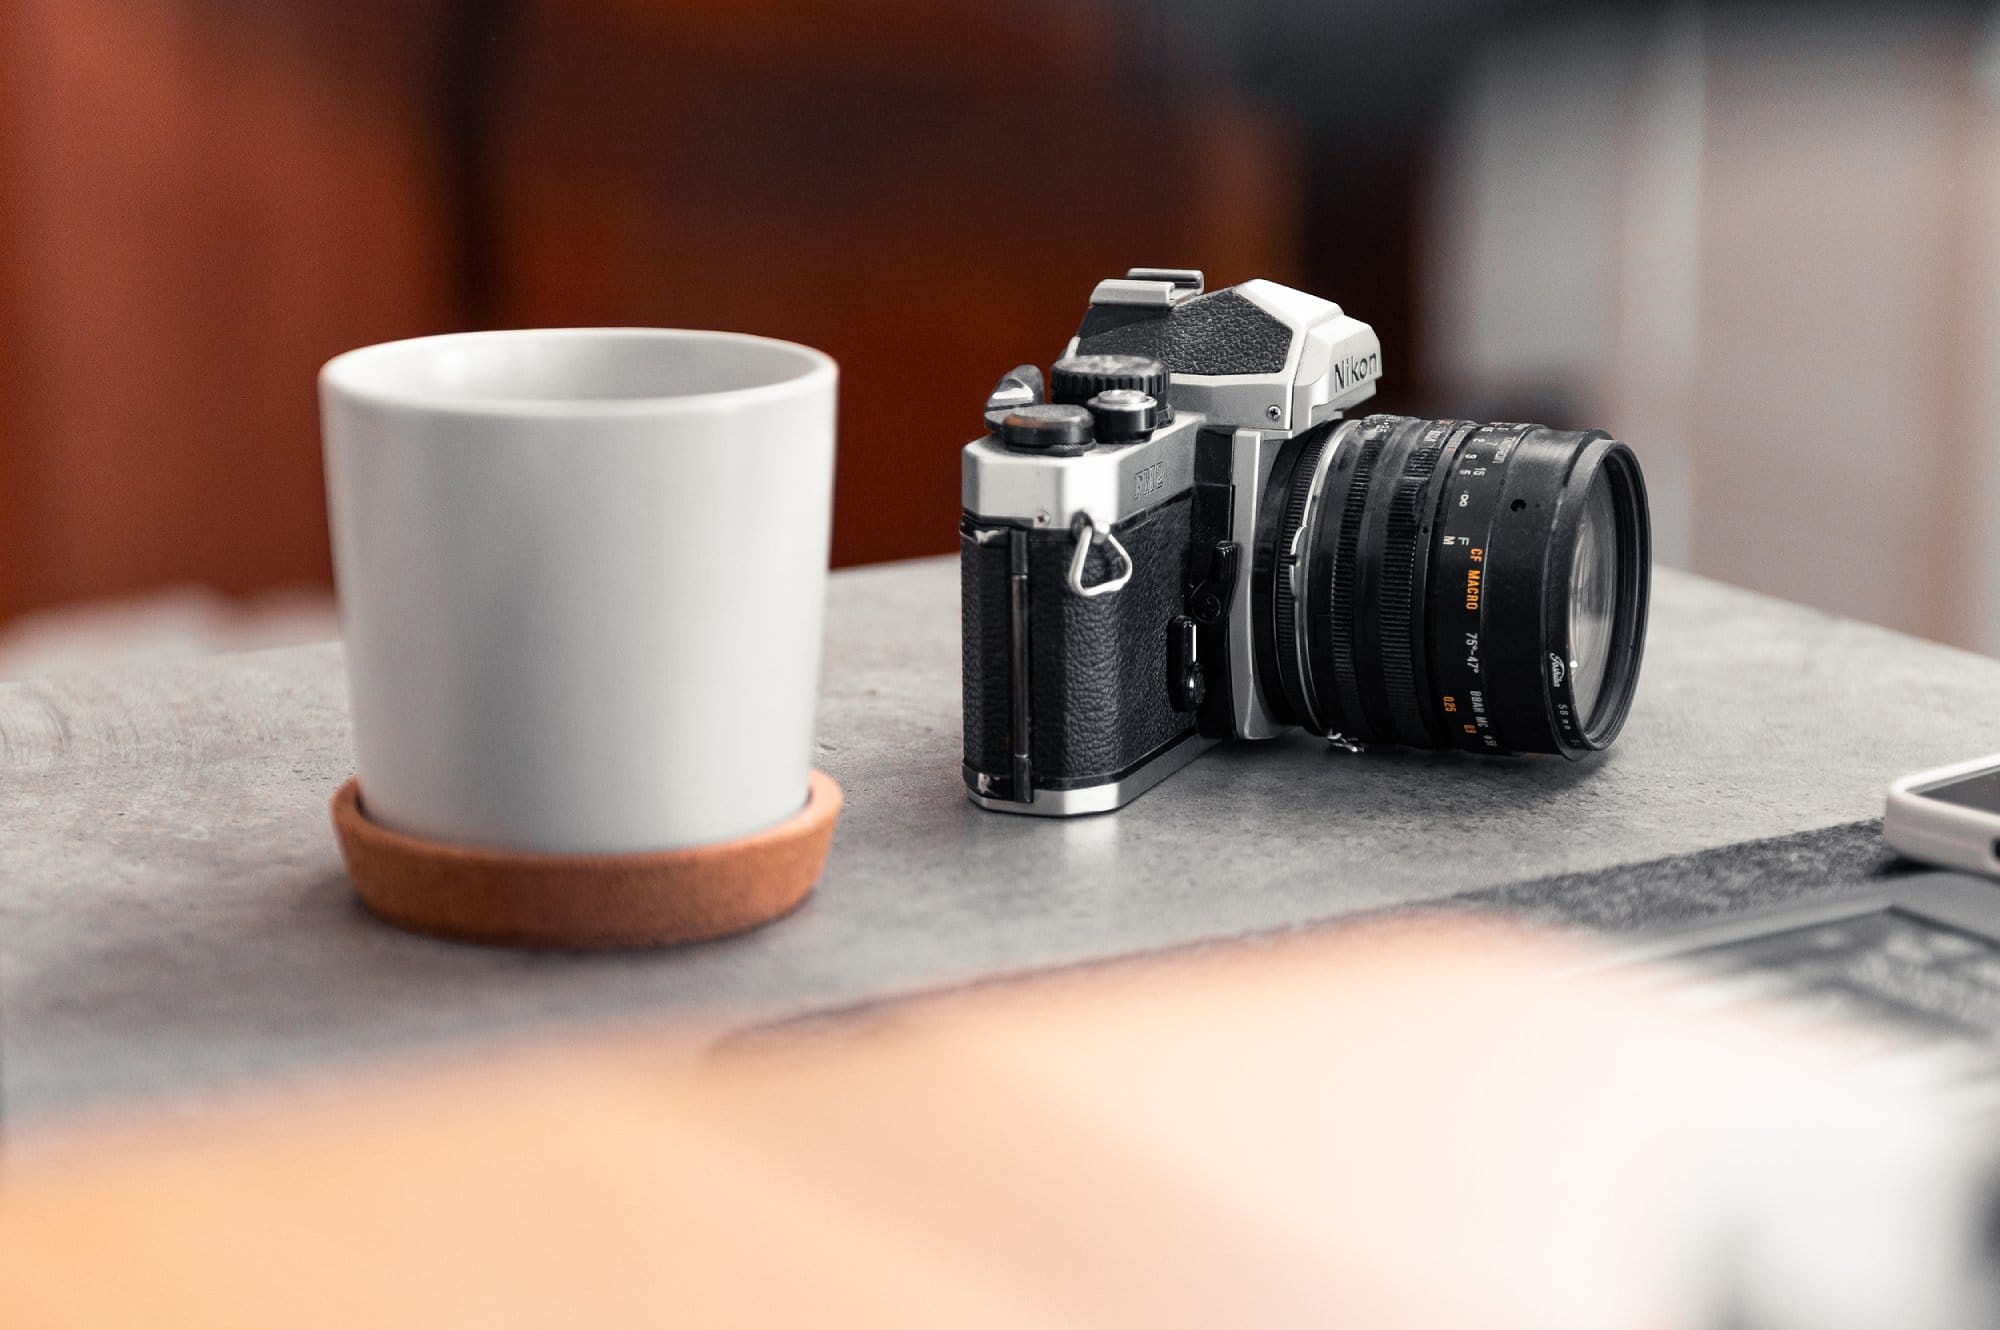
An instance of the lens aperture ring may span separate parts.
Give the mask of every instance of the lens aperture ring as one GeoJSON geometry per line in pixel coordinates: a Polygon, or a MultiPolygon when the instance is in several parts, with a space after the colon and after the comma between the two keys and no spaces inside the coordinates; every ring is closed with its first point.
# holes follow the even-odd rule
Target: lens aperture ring
{"type": "Polygon", "coordinates": [[[1436,591],[1432,639],[1432,669],[1440,718],[1449,736],[1460,748],[1475,752],[1505,752],[1493,723],[1484,660],[1484,616],[1489,595],[1487,561],[1492,548],[1493,520],[1505,494],[1508,462],[1532,426],[1499,424],[1478,427],[1463,443],[1447,478],[1432,558],[1436,591]]]}

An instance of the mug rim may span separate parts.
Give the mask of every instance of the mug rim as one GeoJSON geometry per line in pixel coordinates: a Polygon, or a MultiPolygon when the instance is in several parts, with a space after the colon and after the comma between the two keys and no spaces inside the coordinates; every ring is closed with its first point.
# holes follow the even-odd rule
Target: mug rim
{"type": "Polygon", "coordinates": [[[741,402],[771,401],[832,384],[837,378],[837,363],[824,352],[794,341],[738,332],[634,326],[496,329],[427,335],[372,344],[344,352],[325,363],[318,376],[322,392],[377,406],[459,415],[580,417],[684,414],[741,402]],[[629,397],[548,396],[505,397],[391,385],[383,381],[382,369],[394,360],[455,344],[509,342],[532,339],[577,339],[728,343],[796,356],[795,371],[765,383],[711,391],[629,397]]]}

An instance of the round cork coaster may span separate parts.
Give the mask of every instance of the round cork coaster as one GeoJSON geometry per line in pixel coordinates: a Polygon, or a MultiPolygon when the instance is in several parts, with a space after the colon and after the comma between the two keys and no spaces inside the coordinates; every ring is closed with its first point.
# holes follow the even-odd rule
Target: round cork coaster
{"type": "Polygon", "coordinates": [[[610,949],[654,947],[721,937],[774,920],[798,906],[812,890],[821,872],[844,797],[836,781],[814,769],[805,806],[785,822],[737,840],[670,851],[603,855],[547,854],[481,848],[430,841],[387,829],[366,818],[357,779],[346,781],[331,801],[335,831],[355,890],[370,910],[391,923],[419,933],[489,944],[568,949],[610,949]]]}

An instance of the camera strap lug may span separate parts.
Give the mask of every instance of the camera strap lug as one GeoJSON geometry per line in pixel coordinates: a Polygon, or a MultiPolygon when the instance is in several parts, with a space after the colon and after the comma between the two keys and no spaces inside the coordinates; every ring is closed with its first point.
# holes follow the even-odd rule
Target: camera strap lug
{"type": "Polygon", "coordinates": [[[1093,598],[1115,593],[1129,582],[1135,570],[1128,552],[1109,529],[1099,532],[1087,514],[1079,514],[1071,528],[1077,542],[1068,568],[1067,583],[1073,594],[1083,598],[1093,598]],[[1093,541],[1102,538],[1123,570],[1116,575],[1096,585],[1086,586],[1084,580],[1086,566],[1093,541]]]}

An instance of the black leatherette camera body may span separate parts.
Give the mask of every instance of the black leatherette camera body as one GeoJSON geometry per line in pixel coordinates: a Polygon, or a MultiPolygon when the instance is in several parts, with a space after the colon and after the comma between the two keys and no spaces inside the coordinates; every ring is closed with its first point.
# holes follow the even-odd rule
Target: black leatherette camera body
{"type": "MultiPolygon", "coordinates": [[[[961,525],[962,631],[966,775],[1007,798],[1015,795],[1010,666],[1017,568],[1025,578],[1028,754],[1034,788],[1058,790],[1102,784],[1125,775],[1197,728],[1194,712],[1177,710],[1170,672],[1172,622],[1184,612],[1186,558],[1191,539],[1192,494],[1184,491],[1111,529],[1130,556],[1133,578],[1115,595],[1092,599],[1068,594],[1065,583],[1075,539],[1065,530],[976,525],[970,516],[961,525]]],[[[1112,555],[1098,543],[1087,558],[1085,580],[1098,583],[1112,575],[1112,555]]]]}

